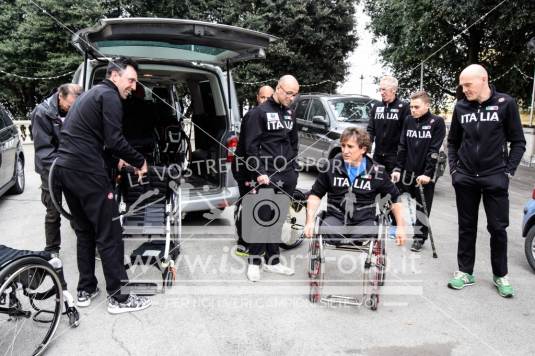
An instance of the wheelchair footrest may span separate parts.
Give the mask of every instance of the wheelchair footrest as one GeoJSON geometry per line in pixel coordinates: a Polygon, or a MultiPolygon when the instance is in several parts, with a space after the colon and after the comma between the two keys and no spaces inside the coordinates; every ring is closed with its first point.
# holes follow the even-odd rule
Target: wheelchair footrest
{"type": "Polygon", "coordinates": [[[132,265],[139,265],[141,264],[146,265],[153,264],[157,268],[161,270],[160,266],[160,262],[165,259],[165,242],[161,241],[147,241],[142,244],[131,252],[130,259],[132,265]]]}
{"type": "Polygon", "coordinates": [[[320,299],[322,303],[331,304],[339,304],[346,305],[359,306],[363,305],[363,302],[356,297],[345,296],[335,295],[329,295],[320,299]]]}
{"type": "Polygon", "coordinates": [[[129,282],[128,285],[122,287],[122,292],[126,294],[126,293],[130,293],[138,295],[152,296],[162,291],[162,289],[157,283],[149,282],[129,282]]]}
{"type": "Polygon", "coordinates": [[[324,248],[331,250],[337,250],[348,251],[359,252],[368,253],[369,249],[369,245],[362,246],[345,244],[347,245],[339,245],[325,244],[324,248]]]}

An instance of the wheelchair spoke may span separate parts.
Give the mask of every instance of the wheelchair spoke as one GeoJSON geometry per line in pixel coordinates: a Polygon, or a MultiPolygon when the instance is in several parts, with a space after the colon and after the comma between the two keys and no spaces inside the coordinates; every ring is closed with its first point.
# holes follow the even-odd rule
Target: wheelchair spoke
{"type": "Polygon", "coordinates": [[[17,260],[0,272],[0,293],[3,305],[0,311],[0,350],[6,350],[5,355],[11,354],[16,355],[37,355],[43,352],[51,339],[58,325],[61,315],[62,292],[60,280],[53,268],[41,257],[26,257],[17,260]]]}

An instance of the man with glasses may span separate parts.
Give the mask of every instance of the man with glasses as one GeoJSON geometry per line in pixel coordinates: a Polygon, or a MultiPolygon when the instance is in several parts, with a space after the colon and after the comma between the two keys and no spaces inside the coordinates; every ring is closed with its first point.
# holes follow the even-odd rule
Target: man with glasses
{"type": "MultiPolygon", "coordinates": [[[[250,115],[248,119],[246,143],[245,149],[249,168],[255,178],[252,185],[257,185],[259,189],[263,187],[268,187],[279,190],[291,197],[297,183],[297,164],[295,160],[298,152],[298,138],[297,127],[290,106],[299,92],[299,84],[295,77],[288,75],[280,77],[273,95],[265,102],[257,107],[250,115]]],[[[260,280],[260,265],[262,264],[263,271],[287,275],[292,275],[295,270],[281,264],[279,258],[279,245],[275,243],[251,243],[249,251],[249,264],[247,272],[248,279],[253,282],[260,280]]]]}
{"type": "MultiPolygon", "coordinates": [[[[410,111],[408,103],[402,102],[397,96],[398,84],[398,80],[391,76],[384,76],[380,82],[380,91],[382,102],[373,107],[370,114],[370,120],[367,129],[372,142],[375,142],[373,158],[376,162],[383,166],[388,175],[392,173],[396,163],[398,147],[405,117],[409,115],[410,111]]],[[[392,226],[389,234],[391,238],[395,238],[395,226],[396,222],[392,218],[392,226]]]]}

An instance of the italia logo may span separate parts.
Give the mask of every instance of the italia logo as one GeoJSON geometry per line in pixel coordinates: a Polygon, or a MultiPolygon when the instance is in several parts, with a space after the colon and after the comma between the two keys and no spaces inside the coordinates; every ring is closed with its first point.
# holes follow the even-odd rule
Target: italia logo
{"type": "MultiPolygon", "coordinates": [[[[362,179],[358,179],[358,178],[354,180],[353,188],[356,188],[364,190],[371,190],[371,182],[368,180],[362,179]]],[[[333,186],[336,187],[349,187],[350,183],[348,179],[343,177],[333,177],[333,186]]]]}
{"type": "Polygon", "coordinates": [[[407,130],[406,136],[412,138],[431,138],[431,134],[430,131],[424,131],[410,130],[411,129],[407,130]]]}
{"type": "Polygon", "coordinates": [[[498,113],[496,112],[481,112],[477,114],[475,113],[461,115],[461,124],[463,124],[473,122],[493,122],[491,121],[498,122],[499,120],[498,113]]]}

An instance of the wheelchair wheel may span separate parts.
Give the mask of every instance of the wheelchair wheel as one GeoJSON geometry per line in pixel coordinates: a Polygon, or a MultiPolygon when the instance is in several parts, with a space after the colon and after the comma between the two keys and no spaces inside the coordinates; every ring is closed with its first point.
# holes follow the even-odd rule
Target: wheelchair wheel
{"type": "Polygon", "coordinates": [[[176,278],[176,268],[173,266],[169,266],[165,268],[165,269],[162,276],[163,278],[163,288],[169,288],[173,286],[175,282],[176,278]]]}
{"type": "Polygon", "coordinates": [[[290,204],[288,215],[287,219],[283,226],[282,237],[282,243],[279,244],[280,247],[286,250],[292,249],[297,247],[301,245],[304,239],[304,235],[303,231],[304,227],[304,222],[306,218],[306,210],[301,208],[301,206],[295,207],[294,204],[290,204]]]}
{"type": "Polygon", "coordinates": [[[58,326],[61,317],[63,301],[63,293],[60,280],[57,274],[47,261],[39,257],[25,257],[8,264],[0,273],[0,350],[5,350],[5,354],[22,355],[39,355],[45,350],[52,338],[58,326]]]}
{"type": "Polygon", "coordinates": [[[379,303],[379,295],[377,294],[371,294],[367,300],[366,301],[366,306],[370,308],[371,310],[376,311],[379,303]]]}
{"type": "Polygon", "coordinates": [[[279,244],[280,247],[286,250],[289,250],[297,247],[301,245],[304,239],[304,235],[303,232],[299,232],[301,233],[297,233],[295,237],[290,238],[289,240],[279,244]]]}
{"type": "Polygon", "coordinates": [[[384,240],[378,238],[376,245],[374,249],[374,253],[376,256],[377,277],[379,286],[384,286],[386,273],[386,265],[387,261],[386,256],[386,252],[384,240]]]}
{"type": "Polygon", "coordinates": [[[309,298],[310,302],[315,303],[319,302],[321,299],[321,293],[323,281],[323,267],[322,263],[323,259],[322,253],[321,242],[319,239],[312,239],[310,242],[309,251],[309,255],[308,274],[310,279],[309,286],[310,284],[309,298]]]}
{"type": "Polygon", "coordinates": [[[317,303],[321,301],[321,288],[318,282],[316,281],[311,281],[310,284],[309,301],[312,303],[317,303]]]}

